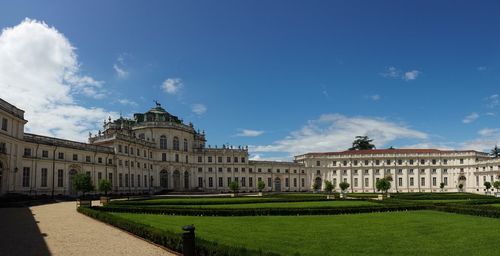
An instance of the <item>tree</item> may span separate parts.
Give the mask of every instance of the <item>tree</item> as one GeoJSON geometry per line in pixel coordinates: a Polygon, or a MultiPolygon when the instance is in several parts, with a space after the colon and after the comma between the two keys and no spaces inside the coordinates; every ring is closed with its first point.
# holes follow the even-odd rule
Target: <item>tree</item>
{"type": "Polygon", "coordinates": [[[239,183],[236,181],[232,181],[229,186],[230,190],[234,193],[238,193],[239,187],[239,183]]]}
{"type": "Polygon", "coordinates": [[[368,136],[356,136],[351,148],[348,149],[351,150],[369,150],[377,148],[374,145],[370,143],[374,140],[368,138],[368,136]]]}
{"type": "Polygon", "coordinates": [[[265,185],[264,181],[260,180],[261,181],[258,181],[257,185],[259,193],[260,192],[262,192],[265,187],[265,185]]]}
{"type": "Polygon", "coordinates": [[[497,191],[497,193],[500,188],[500,181],[495,181],[493,184],[493,186],[497,191]]]}
{"type": "Polygon", "coordinates": [[[320,184],[316,182],[314,182],[313,187],[313,191],[317,191],[320,190],[320,184]]]}
{"type": "Polygon", "coordinates": [[[76,191],[81,191],[82,193],[82,199],[85,195],[85,193],[89,192],[94,190],[94,187],[92,183],[91,178],[89,175],[82,173],[77,173],[73,178],[72,182],[74,187],[76,191]]]}
{"type": "Polygon", "coordinates": [[[461,193],[464,185],[461,183],[458,185],[460,191],[461,193]]]}
{"type": "Polygon", "coordinates": [[[486,187],[486,190],[488,190],[492,187],[491,183],[487,181],[488,182],[484,182],[484,186],[486,187]]]}
{"type": "Polygon", "coordinates": [[[339,183],[339,186],[342,192],[345,193],[345,189],[346,190],[349,188],[350,184],[346,182],[343,182],[339,183]]]}
{"type": "Polygon", "coordinates": [[[334,184],[331,182],[327,180],[325,180],[324,185],[325,185],[324,189],[327,194],[331,194],[334,188],[334,184]]]}
{"type": "Polygon", "coordinates": [[[496,144],[495,146],[491,151],[490,155],[494,158],[499,158],[500,156],[500,149],[496,144]]]}
{"type": "Polygon", "coordinates": [[[445,186],[445,183],[441,182],[440,184],[440,188],[442,192],[445,186]]]}
{"type": "Polygon", "coordinates": [[[379,179],[376,183],[376,188],[381,191],[385,194],[387,194],[387,191],[390,189],[391,185],[390,181],[386,178],[381,178],[383,179],[379,179]]]}
{"type": "Polygon", "coordinates": [[[112,188],[111,182],[109,180],[103,179],[104,180],[100,180],[98,184],[98,190],[105,193],[104,194],[104,195],[108,195],[107,194],[112,188]]]}

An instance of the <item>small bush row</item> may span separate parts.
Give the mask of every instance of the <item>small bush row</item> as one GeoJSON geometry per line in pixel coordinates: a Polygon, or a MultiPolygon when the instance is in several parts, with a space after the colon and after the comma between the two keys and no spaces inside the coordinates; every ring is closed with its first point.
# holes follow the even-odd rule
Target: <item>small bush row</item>
{"type": "Polygon", "coordinates": [[[392,205],[379,204],[381,205],[367,206],[345,207],[304,208],[238,208],[234,209],[214,208],[158,208],[136,207],[104,207],[94,208],[100,211],[145,214],[178,215],[195,216],[257,216],[280,215],[334,215],[359,213],[382,212],[432,209],[431,205],[414,204],[392,205]]]}
{"type": "Polygon", "coordinates": [[[156,205],[205,205],[228,204],[238,204],[261,203],[291,202],[327,201],[325,194],[324,196],[298,197],[286,197],[246,198],[221,198],[209,200],[197,198],[187,198],[157,199],[150,200],[150,199],[129,200],[125,201],[114,201],[109,205],[129,205],[134,206],[149,205],[147,206],[156,205]]]}
{"type": "Polygon", "coordinates": [[[393,193],[391,194],[391,198],[410,200],[449,200],[470,199],[481,199],[490,198],[484,195],[483,195],[468,193],[446,193],[440,192],[438,193],[393,193]]]}
{"type": "MultiPolygon", "coordinates": [[[[78,207],[78,212],[131,233],[154,243],[165,247],[177,252],[182,252],[182,234],[160,229],[147,225],[131,221],[109,213],[104,211],[100,211],[95,208],[78,207]]],[[[201,256],[244,256],[251,255],[274,256],[278,254],[253,250],[242,247],[231,246],[215,243],[217,242],[208,241],[200,238],[196,238],[195,245],[196,243],[195,254],[201,256]]]]}
{"type": "Polygon", "coordinates": [[[441,211],[453,213],[471,215],[476,216],[496,218],[500,218],[500,208],[495,207],[481,206],[482,207],[464,205],[462,204],[448,204],[446,205],[437,205],[436,204],[435,209],[441,211]]]}

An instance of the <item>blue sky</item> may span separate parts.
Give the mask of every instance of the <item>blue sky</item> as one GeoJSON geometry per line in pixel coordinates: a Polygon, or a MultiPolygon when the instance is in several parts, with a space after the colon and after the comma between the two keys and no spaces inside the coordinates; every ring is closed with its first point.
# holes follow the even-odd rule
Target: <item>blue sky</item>
{"type": "MultiPolygon", "coordinates": [[[[500,140],[499,110],[500,60],[499,3],[494,1],[395,1],[147,1],[82,1],[78,3],[66,1],[0,1],[0,27],[17,33],[19,37],[0,35],[0,64],[32,62],[23,53],[34,51],[30,45],[58,45],[50,40],[68,41],[74,49],[68,49],[63,54],[73,55],[74,61],[56,63],[55,68],[72,69],[75,79],[62,81],[54,91],[69,90],[64,95],[55,98],[46,92],[54,80],[45,80],[42,91],[26,87],[26,81],[37,80],[16,69],[0,75],[1,96],[25,109],[30,122],[29,131],[84,141],[88,131],[96,131],[102,116],[143,112],[150,108],[156,98],[170,112],[206,131],[209,144],[251,145],[252,156],[257,159],[287,159],[292,155],[311,151],[342,150],[347,148],[355,135],[371,135],[378,147],[427,147],[487,150],[500,140]],[[33,92],[32,98],[47,97],[47,101],[20,100],[26,90],[33,92]],[[21,40],[28,42],[14,52],[5,42],[21,40]],[[53,36],[34,37],[31,29],[50,35],[57,33],[63,37],[55,40],[53,36]],[[28,27],[26,17],[32,25],[46,23],[44,28],[28,27]],[[65,121],[44,123],[39,117],[43,114],[45,119],[65,121]],[[46,108],[53,110],[35,114],[46,108]]],[[[41,64],[30,66],[37,72],[60,48],[45,51],[41,48],[31,54],[41,64]]],[[[59,75],[67,77],[62,70],[59,75]]]]}

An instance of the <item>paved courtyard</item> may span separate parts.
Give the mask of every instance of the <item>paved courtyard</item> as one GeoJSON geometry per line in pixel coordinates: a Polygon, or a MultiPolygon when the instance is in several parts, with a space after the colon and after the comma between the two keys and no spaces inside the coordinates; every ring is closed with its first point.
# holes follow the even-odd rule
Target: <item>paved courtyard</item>
{"type": "Polygon", "coordinates": [[[0,255],[119,255],[174,255],[161,248],[115,228],[92,219],[76,212],[75,202],[60,202],[62,203],[49,204],[24,208],[0,208],[0,251],[0,255]]]}

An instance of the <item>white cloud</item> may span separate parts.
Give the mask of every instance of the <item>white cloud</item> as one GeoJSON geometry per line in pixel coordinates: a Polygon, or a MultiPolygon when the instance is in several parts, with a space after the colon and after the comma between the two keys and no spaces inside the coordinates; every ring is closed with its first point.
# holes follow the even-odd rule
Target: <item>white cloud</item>
{"type": "Polygon", "coordinates": [[[29,121],[26,127],[27,131],[50,136],[54,136],[81,141],[85,140],[89,131],[98,129],[98,125],[110,115],[115,117],[116,113],[110,113],[100,108],[88,108],[77,104],[76,96],[80,95],[98,98],[105,96],[102,82],[96,80],[89,76],[80,75],[79,65],[74,48],[66,37],[54,28],[36,20],[24,19],[19,25],[3,29],[0,38],[0,96],[7,101],[26,111],[25,118],[29,121]]]}
{"type": "Polygon", "coordinates": [[[167,78],[162,84],[161,88],[162,88],[164,92],[174,95],[174,94],[178,94],[181,89],[183,86],[182,80],[179,78],[167,78]]]}
{"type": "Polygon", "coordinates": [[[422,140],[427,139],[428,135],[426,133],[411,129],[403,125],[378,118],[366,117],[348,117],[338,114],[323,114],[319,119],[307,121],[309,123],[299,130],[293,132],[288,136],[269,145],[251,146],[250,149],[253,152],[286,152],[292,155],[314,152],[335,151],[344,150],[350,147],[355,136],[362,135],[366,135],[373,139],[376,145],[380,147],[398,139],[418,139],[422,140]]]}
{"type": "Polygon", "coordinates": [[[419,77],[420,71],[416,70],[411,70],[413,71],[408,71],[404,73],[403,79],[407,81],[413,80],[417,79],[418,75],[419,77]]]}
{"type": "Polygon", "coordinates": [[[381,98],[382,97],[378,94],[372,94],[374,95],[369,95],[365,97],[373,101],[379,101],[381,98]]]}
{"type": "Polygon", "coordinates": [[[484,136],[491,136],[497,134],[499,134],[500,129],[496,128],[493,129],[489,128],[485,128],[478,131],[478,133],[479,135],[484,136]]]}
{"type": "Polygon", "coordinates": [[[500,96],[498,94],[494,94],[489,96],[485,99],[487,102],[487,106],[490,108],[494,108],[500,105],[500,96]]]}
{"type": "Polygon", "coordinates": [[[125,68],[125,62],[124,55],[120,55],[117,59],[115,63],[113,64],[113,68],[115,71],[117,77],[121,79],[125,79],[128,78],[129,74],[129,73],[125,68]]]}
{"type": "Polygon", "coordinates": [[[207,107],[203,104],[194,104],[191,106],[192,112],[193,112],[198,115],[202,115],[207,111],[207,107]]]}
{"type": "Polygon", "coordinates": [[[119,99],[118,102],[123,105],[138,106],[138,104],[134,101],[124,98],[123,99],[119,99]]]}
{"type": "Polygon", "coordinates": [[[487,69],[487,67],[485,66],[479,66],[478,68],[477,66],[477,71],[486,71],[487,69]]]}
{"type": "Polygon", "coordinates": [[[383,72],[381,74],[383,77],[395,79],[401,79],[407,81],[416,80],[421,73],[421,71],[415,70],[406,71],[404,72],[400,70],[393,66],[390,66],[383,72]]]}
{"type": "Polygon", "coordinates": [[[256,130],[247,129],[242,129],[238,134],[237,132],[236,136],[245,137],[256,137],[261,135],[265,132],[264,131],[256,130]]]}
{"type": "Polygon", "coordinates": [[[399,78],[400,76],[401,71],[399,71],[396,67],[392,66],[391,66],[387,68],[386,67],[386,71],[380,74],[382,75],[382,76],[390,78],[399,78]]]}
{"type": "Polygon", "coordinates": [[[480,117],[478,113],[474,112],[470,114],[463,118],[462,122],[466,124],[471,123],[478,119],[480,117]]]}

